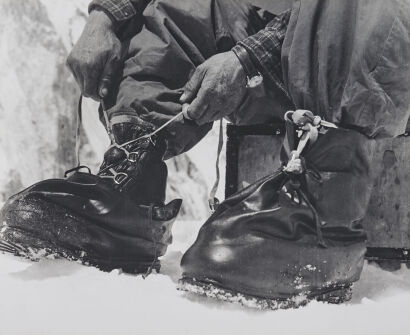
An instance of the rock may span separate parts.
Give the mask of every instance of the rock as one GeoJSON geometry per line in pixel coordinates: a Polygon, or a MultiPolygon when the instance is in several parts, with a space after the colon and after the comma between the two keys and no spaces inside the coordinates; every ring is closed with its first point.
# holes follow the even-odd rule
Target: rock
{"type": "Polygon", "coordinates": [[[48,18],[46,8],[37,0],[24,1],[2,0],[0,4],[0,95],[1,99],[0,120],[0,155],[2,163],[0,167],[0,200],[4,200],[11,194],[19,190],[22,185],[27,186],[39,180],[62,175],[66,168],[73,165],[75,159],[73,150],[75,122],[73,112],[78,94],[72,78],[65,67],[66,52],[63,44],[48,18]],[[17,181],[11,182],[10,177],[17,181]]]}

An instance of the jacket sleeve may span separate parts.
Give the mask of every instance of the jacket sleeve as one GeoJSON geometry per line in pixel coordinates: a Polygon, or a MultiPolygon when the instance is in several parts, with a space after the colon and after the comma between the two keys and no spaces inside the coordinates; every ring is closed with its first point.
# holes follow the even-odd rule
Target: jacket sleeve
{"type": "Polygon", "coordinates": [[[271,84],[275,85],[283,91],[288,96],[283,80],[281,61],[281,50],[290,16],[291,11],[289,10],[277,16],[262,30],[255,34],[239,42],[234,48],[244,48],[247,52],[251,60],[255,66],[269,82],[271,84]]]}
{"type": "Polygon", "coordinates": [[[119,24],[128,20],[142,13],[149,1],[150,0],[94,0],[89,4],[88,11],[90,12],[95,9],[99,9],[104,11],[111,19],[114,23],[119,24]]]}

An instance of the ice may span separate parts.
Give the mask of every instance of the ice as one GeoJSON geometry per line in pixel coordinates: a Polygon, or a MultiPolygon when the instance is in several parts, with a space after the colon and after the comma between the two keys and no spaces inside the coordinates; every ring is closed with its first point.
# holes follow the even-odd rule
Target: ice
{"type": "Polygon", "coordinates": [[[408,334],[410,327],[410,271],[404,266],[397,272],[387,272],[374,265],[366,264],[361,279],[355,287],[352,301],[348,304],[336,305],[315,302],[295,310],[261,311],[242,307],[236,304],[220,302],[176,290],[177,281],[180,276],[179,262],[183,253],[196,237],[201,222],[178,221],[174,228],[174,242],[163,259],[161,273],[151,275],[145,280],[140,276],[130,275],[117,270],[107,273],[73,262],[62,260],[45,260],[34,263],[12,256],[0,254],[0,335],[27,334],[66,335],[85,334],[89,335],[166,334],[190,335],[205,334],[256,334],[292,334],[333,334],[353,335],[358,334],[408,334]]]}

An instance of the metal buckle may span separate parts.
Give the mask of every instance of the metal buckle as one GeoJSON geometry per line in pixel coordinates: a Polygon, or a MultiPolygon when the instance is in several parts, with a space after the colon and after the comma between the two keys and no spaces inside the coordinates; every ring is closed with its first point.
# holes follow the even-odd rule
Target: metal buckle
{"type": "Polygon", "coordinates": [[[117,172],[112,168],[109,169],[109,171],[114,175],[110,176],[99,176],[102,178],[109,179],[113,179],[116,184],[119,185],[123,183],[128,177],[128,174],[123,172],[117,172]]]}
{"type": "Polygon", "coordinates": [[[129,154],[127,158],[128,160],[129,161],[133,163],[137,162],[137,161],[139,157],[138,153],[136,152],[132,152],[130,153],[129,154]]]}
{"type": "Polygon", "coordinates": [[[118,185],[120,185],[128,176],[129,175],[123,172],[119,172],[121,173],[117,173],[113,178],[114,182],[118,185]]]}

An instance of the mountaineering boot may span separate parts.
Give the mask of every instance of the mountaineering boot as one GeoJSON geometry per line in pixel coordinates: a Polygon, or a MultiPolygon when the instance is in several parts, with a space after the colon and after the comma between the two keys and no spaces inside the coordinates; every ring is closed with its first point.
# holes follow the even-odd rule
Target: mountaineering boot
{"type": "Polygon", "coordinates": [[[0,250],[35,260],[47,256],[63,257],[89,264],[108,271],[120,267],[127,272],[138,273],[149,272],[153,269],[159,270],[158,257],[164,254],[172,240],[171,227],[179,211],[182,200],[176,199],[164,205],[167,174],[167,168],[162,159],[166,149],[165,140],[158,134],[147,136],[154,129],[139,118],[138,122],[124,122],[113,124],[112,129],[116,142],[105,153],[104,160],[97,175],[81,172],[79,167],[67,172],[75,172],[65,179],[51,179],[40,182],[11,197],[0,211],[0,250]]]}
{"type": "Polygon", "coordinates": [[[371,171],[374,141],[354,130],[338,129],[324,129],[317,120],[312,124],[295,124],[287,119],[287,134],[281,155],[283,166],[280,170],[258,181],[226,199],[203,225],[195,242],[184,255],[181,262],[183,273],[179,289],[259,308],[284,308],[302,306],[312,299],[339,303],[350,299],[352,283],[358,280],[363,266],[365,251],[365,233],[361,225],[372,188],[371,171]],[[301,131],[310,130],[298,140],[295,130],[301,131]]]}

